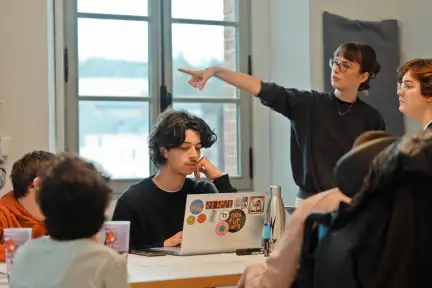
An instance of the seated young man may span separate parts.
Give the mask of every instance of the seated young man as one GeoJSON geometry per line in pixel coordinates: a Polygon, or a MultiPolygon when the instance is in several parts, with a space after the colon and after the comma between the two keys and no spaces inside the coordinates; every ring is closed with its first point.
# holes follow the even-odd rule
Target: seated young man
{"type": "Polygon", "coordinates": [[[126,264],[123,258],[115,251],[96,242],[94,237],[100,231],[105,220],[105,211],[111,199],[111,190],[106,181],[93,165],[75,156],[65,153],[57,156],[45,175],[41,175],[41,188],[37,193],[37,200],[45,217],[45,226],[50,236],[32,240],[18,250],[14,260],[14,267],[10,274],[10,287],[21,287],[48,288],[55,287],[71,288],[80,287],[109,288],[121,288],[128,287],[126,264]]]}
{"type": "Polygon", "coordinates": [[[149,136],[149,151],[151,160],[160,169],[156,175],[143,180],[127,189],[118,200],[113,216],[113,220],[125,220],[131,222],[130,239],[130,250],[140,250],[152,247],[167,247],[178,246],[181,242],[186,200],[188,194],[227,193],[237,191],[230,183],[228,175],[222,173],[205,157],[201,157],[201,149],[210,147],[216,142],[217,137],[204,120],[183,110],[168,110],[160,115],[160,119],[149,136]],[[214,182],[215,189],[211,183],[200,181],[200,172],[214,182]],[[193,173],[198,181],[186,178],[193,173]]]}
{"type": "Polygon", "coordinates": [[[32,238],[42,237],[46,233],[43,222],[44,218],[35,199],[36,192],[39,188],[39,182],[38,175],[45,170],[54,157],[53,153],[42,151],[34,151],[24,155],[24,156],[13,164],[10,176],[13,190],[4,195],[0,200],[0,261],[5,261],[5,255],[3,235],[3,229],[8,228],[32,228],[32,238]]]}

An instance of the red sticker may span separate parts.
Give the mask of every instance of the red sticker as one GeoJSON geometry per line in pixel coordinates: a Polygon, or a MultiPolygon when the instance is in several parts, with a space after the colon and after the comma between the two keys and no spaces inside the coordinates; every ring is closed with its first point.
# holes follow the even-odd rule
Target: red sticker
{"type": "Polygon", "coordinates": [[[265,196],[252,196],[250,197],[248,213],[251,214],[261,214],[264,212],[265,196]]]}
{"type": "Polygon", "coordinates": [[[222,221],[218,223],[215,230],[217,235],[219,236],[223,236],[227,234],[229,229],[229,226],[227,222],[223,221],[222,221]]]}
{"type": "Polygon", "coordinates": [[[204,223],[206,220],[206,214],[203,213],[203,214],[198,215],[197,220],[198,223],[204,223]]]}

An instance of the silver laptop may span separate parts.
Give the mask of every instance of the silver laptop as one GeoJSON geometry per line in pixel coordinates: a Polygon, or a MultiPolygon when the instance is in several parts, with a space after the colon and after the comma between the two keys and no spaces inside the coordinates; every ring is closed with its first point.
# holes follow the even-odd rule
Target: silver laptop
{"type": "Polygon", "coordinates": [[[200,194],[188,195],[185,210],[182,241],[181,247],[152,248],[153,251],[164,251],[168,254],[177,255],[191,255],[234,252],[238,249],[253,248],[257,248],[261,247],[261,240],[264,221],[264,213],[266,198],[265,193],[232,193],[200,194]]]}

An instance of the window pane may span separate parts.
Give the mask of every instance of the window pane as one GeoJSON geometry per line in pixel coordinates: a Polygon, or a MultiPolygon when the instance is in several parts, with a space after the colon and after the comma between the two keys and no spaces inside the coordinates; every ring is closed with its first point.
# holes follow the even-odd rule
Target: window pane
{"type": "Polygon", "coordinates": [[[238,162],[238,156],[241,154],[238,148],[240,140],[237,127],[237,104],[209,103],[179,103],[173,102],[173,108],[178,109],[184,109],[204,119],[214,131],[217,135],[218,139],[216,143],[208,150],[204,149],[201,156],[206,156],[217,168],[223,172],[227,173],[231,176],[235,176],[240,174],[238,162]]]}
{"type": "Polygon", "coordinates": [[[78,0],[77,3],[78,12],[85,13],[111,14],[123,15],[144,16],[148,16],[148,0],[78,0]]]}
{"type": "Polygon", "coordinates": [[[132,179],[149,177],[150,172],[149,157],[148,153],[147,138],[149,131],[149,104],[146,102],[117,102],[79,101],[79,154],[84,157],[100,163],[113,179],[132,179]]]}
{"type": "Polygon", "coordinates": [[[128,21],[93,19],[78,19],[78,26],[79,91],[79,96],[129,96],[136,97],[149,95],[148,41],[148,23],[144,21],[128,21]]]}
{"type": "Polygon", "coordinates": [[[232,70],[237,70],[236,39],[236,29],[231,27],[189,24],[172,24],[173,66],[173,93],[174,97],[206,97],[229,98],[234,98],[238,97],[238,91],[232,86],[217,79],[213,78],[208,81],[205,89],[201,91],[189,85],[188,81],[189,76],[176,70],[179,68],[194,69],[202,69],[211,66],[223,66],[232,70]]]}
{"type": "Polygon", "coordinates": [[[226,21],[235,21],[238,19],[237,14],[237,0],[172,0],[172,18],[195,19],[203,20],[226,21]]]}

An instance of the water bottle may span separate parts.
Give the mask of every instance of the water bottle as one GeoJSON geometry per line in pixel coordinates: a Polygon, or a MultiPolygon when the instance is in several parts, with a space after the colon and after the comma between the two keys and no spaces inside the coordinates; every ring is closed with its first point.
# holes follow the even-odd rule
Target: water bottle
{"type": "Polygon", "coordinates": [[[270,230],[269,233],[262,233],[268,236],[263,238],[264,242],[268,241],[268,245],[263,245],[268,247],[266,252],[266,247],[264,247],[264,255],[272,252],[277,242],[281,237],[285,227],[286,221],[286,214],[284,204],[281,195],[281,186],[270,186],[270,197],[267,203],[264,228],[266,230],[270,230]],[[271,239],[265,239],[269,237],[271,239]]]}

